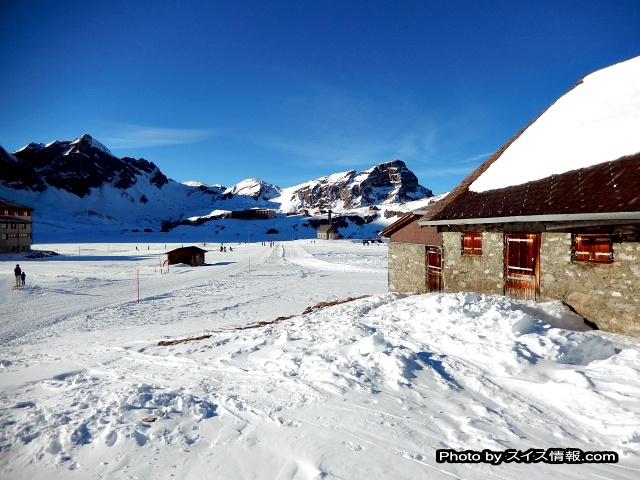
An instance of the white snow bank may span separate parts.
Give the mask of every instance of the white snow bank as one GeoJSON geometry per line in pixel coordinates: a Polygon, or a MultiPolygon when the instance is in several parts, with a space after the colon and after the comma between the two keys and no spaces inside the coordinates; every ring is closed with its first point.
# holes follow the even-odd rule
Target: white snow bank
{"type": "Polygon", "coordinates": [[[29,275],[27,289],[11,291],[13,256],[0,263],[0,291],[9,316],[0,323],[0,475],[3,479],[194,478],[343,479],[488,478],[636,478],[640,468],[640,342],[628,339],[627,348],[619,351],[558,302],[540,304],[472,293],[413,295],[386,293],[386,249],[343,242],[298,241],[275,246],[239,245],[231,253],[207,252],[208,266],[173,268],[160,274],[157,255],[165,246],[153,245],[148,254],[126,245],[95,245],[80,252],[77,245],[53,246],[67,256],[37,260],[19,259],[29,275]],[[617,451],[619,464],[442,464],[435,462],[435,450],[531,449],[576,448],[585,451],[617,451]],[[268,323],[317,303],[364,294],[372,296],[268,323]],[[160,347],[158,340],[182,339],[205,333],[206,339],[160,347]],[[141,303],[135,302],[136,269],[140,277],[141,303]],[[362,268],[335,268],[339,263],[354,267],[361,258],[362,268]],[[264,322],[262,327],[236,329],[264,322]]]}
{"type": "Polygon", "coordinates": [[[593,335],[580,332],[572,332],[564,330],[554,329],[540,320],[534,319],[526,315],[512,326],[512,330],[516,336],[521,337],[516,344],[516,351],[522,356],[534,360],[538,358],[547,358],[560,363],[575,365],[587,365],[595,360],[603,360],[615,355],[615,348],[610,341],[593,335]]]}

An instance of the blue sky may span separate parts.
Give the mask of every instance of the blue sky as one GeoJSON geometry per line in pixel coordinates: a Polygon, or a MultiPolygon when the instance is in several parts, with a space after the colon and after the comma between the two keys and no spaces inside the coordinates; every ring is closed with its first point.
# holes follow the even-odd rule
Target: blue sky
{"type": "Polygon", "coordinates": [[[252,176],[285,187],[337,172],[363,169],[398,158],[404,160],[423,185],[438,194],[451,189],[473,169],[586,74],[640,54],[640,1],[625,1],[443,1],[319,1],[167,1],[5,1],[0,8],[0,106],[0,145],[12,152],[31,142],[47,143],[54,140],[72,140],[86,132],[107,146],[116,156],[143,157],[157,164],[169,178],[230,186],[252,176]]]}

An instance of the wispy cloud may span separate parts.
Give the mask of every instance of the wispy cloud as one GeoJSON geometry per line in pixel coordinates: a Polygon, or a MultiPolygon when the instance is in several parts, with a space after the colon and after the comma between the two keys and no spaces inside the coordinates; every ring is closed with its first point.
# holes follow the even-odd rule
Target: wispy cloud
{"type": "Polygon", "coordinates": [[[435,165],[431,167],[424,168],[420,171],[415,173],[419,176],[431,178],[436,177],[459,176],[468,176],[478,165],[489,157],[492,153],[483,153],[444,165],[435,165]]]}
{"type": "Polygon", "coordinates": [[[490,153],[485,153],[479,154],[474,156],[460,161],[459,163],[463,164],[474,163],[478,163],[478,161],[482,160],[482,161],[486,160],[489,156],[493,154],[495,152],[488,152],[490,153]]]}
{"type": "Polygon", "coordinates": [[[420,178],[425,177],[425,178],[438,177],[454,176],[467,175],[473,171],[474,167],[445,167],[439,168],[435,167],[437,168],[424,169],[416,173],[420,178]]]}
{"type": "Polygon", "coordinates": [[[283,138],[276,136],[254,136],[249,140],[254,144],[295,156],[310,164],[351,168],[362,166],[369,167],[374,158],[382,162],[381,156],[385,149],[385,144],[371,139],[359,138],[346,139],[338,135],[326,135],[319,139],[305,138],[283,138]]]}
{"type": "Polygon", "coordinates": [[[213,129],[181,129],[156,127],[128,124],[117,124],[113,130],[110,137],[108,136],[104,139],[111,149],[154,147],[196,143],[210,137],[220,135],[221,131],[213,129]]]}

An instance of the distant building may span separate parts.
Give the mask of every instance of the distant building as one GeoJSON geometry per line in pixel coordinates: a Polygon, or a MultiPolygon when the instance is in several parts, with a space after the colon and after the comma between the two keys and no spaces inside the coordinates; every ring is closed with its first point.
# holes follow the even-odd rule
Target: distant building
{"type": "Polygon", "coordinates": [[[229,217],[233,219],[258,220],[265,220],[275,218],[277,211],[273,209],[254,208],[238,211],[231,211],[229,217]]]}
{"type": "Polygon", "coordinates": [[[322,225],[318,228],[317,233],[317,238],[320,239],[333,240],[341,238],[341,237],[336,226],[331,224],[322,225]]]}
{"type": "Polygon", "coordinates": [[[32,234],[32,216],[34,209],[6,199],[0,199],[0,253],[5,253],[30,251],[33,243],[32,234]]]}
{"type": "Polygon", "coordinates": [[[167,252],[168,265],[179,264],[187,264],[193,266],[199,266],[205,264],[205,253],[208,251],[194,246],[189,246],[187,247],[183,247],[167,252]]]}

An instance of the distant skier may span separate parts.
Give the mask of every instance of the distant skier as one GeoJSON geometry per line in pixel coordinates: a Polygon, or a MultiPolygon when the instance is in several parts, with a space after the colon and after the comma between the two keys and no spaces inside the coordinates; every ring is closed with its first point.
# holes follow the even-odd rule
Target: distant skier
{"type": "Polygon", "coordinates": [[[22,270],[21,277],[21,285],[24,286],[25,284],[26,277],[26,273],[23,271],[22,270]]]}
{"type": "Polygon", "coordinates": [[[20,264],[17,264],[14,270],[16,284],[16,288],[20,286],[21,278],[22,271],[19,265],[20,264]]]}

